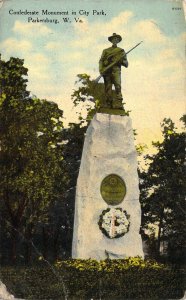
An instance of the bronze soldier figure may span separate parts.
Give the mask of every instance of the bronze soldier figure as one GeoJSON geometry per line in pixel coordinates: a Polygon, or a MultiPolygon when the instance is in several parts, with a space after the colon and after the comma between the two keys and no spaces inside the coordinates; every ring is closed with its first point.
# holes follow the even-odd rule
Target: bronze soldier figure
{"type": "Polygon", "coordinates": [[[118,47],[117,44],[122,40],[121,36],[115,33],[113,33],[113,35],[108,37],[108,39],[112,44],[112,46],[108,48],[103,50],[99,63],[99,70],[101,75],[103,75],[105,88],[106,97],[105,102],[102,107],[108,108],[112,108],[123,109],[122,99],[123,101],[123,99],[121,91],[121,66],[125,66],[126,68],[128,67],[128,63],[126,54],[124,50],[124,49],[118,47]],[[114,85],[116,94],[116,99],[113,100],[112,91],[112,85],[114,85]]]}

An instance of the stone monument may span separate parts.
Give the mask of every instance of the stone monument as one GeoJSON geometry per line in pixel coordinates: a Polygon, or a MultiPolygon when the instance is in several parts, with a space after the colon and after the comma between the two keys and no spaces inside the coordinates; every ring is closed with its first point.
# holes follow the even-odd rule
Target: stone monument
{"type": "MultiPolygon", "coordinates": [[[[121,65],[129,66],[126,55],[123,51],[122,58],[118,59],[117,52],[110,56],[110,49],[106,55],[104,49],[101,60],[101,67],[100,73],[104,76],[106,99],[99,111],[96,113],[87,130],[84,144],[76,190],[75,212],[72,253],[73,258],[89,259],[90,258],[100,260],[108,258],[124,258],[130,256],[143,256],[142,242],[140,234],[141,214],[141,209],[139,201],[139,182],[137,170],[137,155],[134,143],[134,137],[131,119],[124,110],[122,103],[121,86],[117,91],[117,83],[116,77],[121,75],[120,74],[121,65]],[[110,85],[115,85],[116,94],[116,98],[114,101],[111,95],[110,87],[108,92],[108,80],[110,75],[110,85]],[[107,63],[111,65],[106,65],[105,70],[101,68],[107,63]],[[109,60],[107,56],[112,57],[112,61],[109,60]],[[112,74],[117,73],[115,78],[112,74]],[[115,68],[117,64],[117,72],[115,68]]],[[[116,46],[121,39],[121,35],[114,34],[108,39],[116,46]]]]}
{"type": "Polygon", "coordinates": [[[22,299],[17,299],[12,295],[8,292],[6,287],[0,280],[0,300],[20,300],[22,299]]]}

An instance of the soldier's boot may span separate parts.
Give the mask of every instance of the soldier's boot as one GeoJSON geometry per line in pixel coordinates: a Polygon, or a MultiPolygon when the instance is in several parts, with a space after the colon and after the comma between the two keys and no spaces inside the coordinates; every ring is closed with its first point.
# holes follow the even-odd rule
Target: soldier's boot
{"type": "Polygon", "coordinates": [[[120,109],[124,110],[124,109],[123,105],[121,101],[118,101],[114,103],[113,108],[116,109],[120,109]]]}
{"type": "Polygon", "coordinates": [[[124,109],[122,101],[123,100],[122,95],[117,95],[116,99],[113,101],[113,108],[118,109],[124,109]]]}

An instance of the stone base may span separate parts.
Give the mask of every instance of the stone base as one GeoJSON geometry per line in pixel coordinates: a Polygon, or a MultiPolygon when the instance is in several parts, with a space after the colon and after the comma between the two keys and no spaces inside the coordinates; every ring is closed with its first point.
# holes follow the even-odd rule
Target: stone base
{"type": "Polygon", "coordinates": [[[97,113],[91,122],[87,130],[81,162],[80,170],[77,183],[76,194],[75,212],[74,229],[72,251],[72,257],[77,258],[86,259],[90,258],[100,260],[108,258],[124,258],[130,256],[139,256],[143,257],[142,242],[141,237],[139,233],[141,220],[141,209],[139,201],[139,183],[137,171],[137,156],[134,144],[134,139],[131,121],[130,117],[126,116],[97,113]],[[104,235],[98,226],[98,222],[102,211],[108,208],[116,208],[119,207],[126,211],[130,216],[130,225],[129,232],[121,237],[111,239],[104,235]],[[115,206],[107,204],[103,199],[100,192],[101,183],[106,176],[112,174],[116,174],[122,178],[126,185],[126,195],[123,201],[119,204],[115,206]]]}
{"type": "Polygon", "coordinates": [[[16,298],[8,292],[6,287],[0,280],[0,299],[3,300],[24,300],[22,299],[18,299],[16,298]]]}

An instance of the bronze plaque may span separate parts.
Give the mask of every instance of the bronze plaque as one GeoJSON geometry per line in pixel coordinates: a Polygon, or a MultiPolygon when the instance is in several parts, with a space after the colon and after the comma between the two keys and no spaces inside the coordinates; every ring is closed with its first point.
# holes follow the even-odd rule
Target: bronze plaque
{"type": "Polygon", "coordinates": [[[110,174],[104,178],[101,184],[101,188],[100,189],[102,197],[106,202],[109,205],[116,205],[120,204],[123,200],[126,194],[126,186],[124,180],[119,176],[115,174],[110,174]]]}

